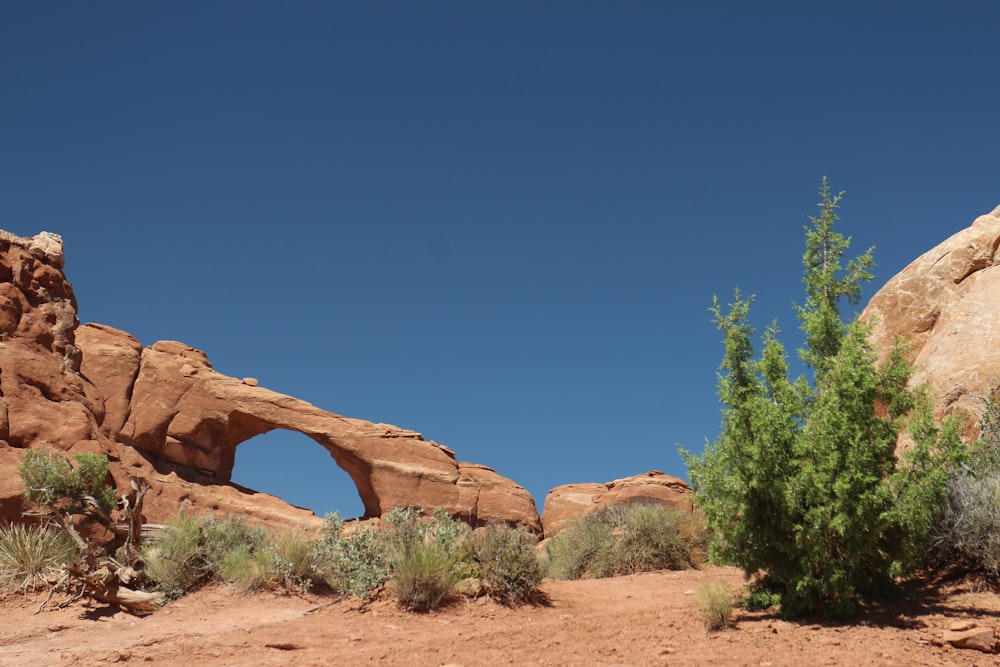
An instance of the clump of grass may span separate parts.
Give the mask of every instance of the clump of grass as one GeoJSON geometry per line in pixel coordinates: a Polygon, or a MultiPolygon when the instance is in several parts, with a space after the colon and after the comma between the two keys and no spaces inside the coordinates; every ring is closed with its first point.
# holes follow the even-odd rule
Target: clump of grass
{"type": "Polygon", "coordinates": [[[698,605],[698,611],[703,620],[706,632],[715,632],[731,626],[731,619],[733,608],[733,593],[723,582],[708,582],[700,586],[696,593],[698,605]]]}
{"type": "Polygon", "coordinates": [[[402,606],[413,611],[428,611],[443,604],[454,590],[457,583],[470,574],[472,557],[470,531],[465,524],[449,516],[440,508],[435,509],[430,517],[424,517],[421,509],[411,508],[396,508],[385,517],[388,527],[383,536],[389,553],[393,584],[396,596],[402,606]]]}
{"type": "Polygon", "coordinates": [[[287,586],[309,587],[312,582],[314,566],[312,542],[305,534],[293,531],[276,537],[263,528],[249,524],[246,516],[200,517],[183,515],[169,524],[156,540],[143,545],[142,553],[147,575],[168,598],[175,599],[213,578],[247,591],[258,590],[271,581],[277,581],[287,586]]]}
{"type": "Polygon", "coordinates": [[[533,602],[540,598],[539,586],[543,577],[543,570],[535,552],[535,539],[523,529],[516,529],[490,524],[478,532],[475,539],[474,550],[477,575],[486,582],[490,596],[505,604],[533,602]]]}
{"type": "Polygon", "coordinates": [[[313,547],[315,540],[301,530],[298,529],[279,534],[273,541],[271,546],[272,556],[272,568],[286,586],[296,586],[306,591],[310,589],[315,580],[315,563],[313,547]]]}
{"type": "Polygon", "coordinates": [[[461,579],[461,565],[456,553],[450,549],[448,544],[432,540],[412,538],[394,555],[393,566],[393,584],[396,596],[402,606],[413,611],[423,612],[431,610],[441,605],[454,590],[455,586],[461,579]]]}
{"type": "Polygon", "coordinates": [[[549,571],[551,576],[562,579],[597,578],[664,569],[683,569],[701,566],[707,559],[707,533],[700,515],[657,504],[635,504],[604,507],[573,521],[548,542],[549,571]]]}
{"type": "Polygon", "coordinates": [[[217,576],[227,583],[235,586],[245,592],[253,592],[261,589],[270,581],[274,579],[275,572],[273,555],[268,549],[255,549],[247,545],[241,545],[226,552],[218,566],[217,576]]]}
{"type": "Polygon", "coordinates": [[[170,599],[175,599],[184,595],[206,580],[211,574],[211,569],[206,561],[205,554],[202,544],[202,532],[203,522],[195,517],[182,515],[167,525],[156,539],[142,544],[141,556],[145,564],[147,577],[170,599]]]}
{"type": "Polygon", "coordinates": [[[202,535],[202,546],[207,565],[213,573],[219,573],[228,554],[244,549],[251,553],[264,549],[270,539],[267,529],[249,524],[246,516],[226,514],[221,518],[209,517],[203,520],[202,535]]]}
{"type": "Polygon", "coordinates": [[[62,531],[52,526],[11,524],[0,528],[0,587],[25,591],[46,585],[55,572],[64,564],[70,564],[79,560],[79,554],[69,537],[62,531]]]}

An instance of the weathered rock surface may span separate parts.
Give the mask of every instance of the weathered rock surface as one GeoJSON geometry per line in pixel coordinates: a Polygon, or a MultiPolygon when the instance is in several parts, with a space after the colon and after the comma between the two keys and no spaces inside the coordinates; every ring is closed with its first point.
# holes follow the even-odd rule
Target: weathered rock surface
{"type": "Polygon", "coordinates": [[[928,384],[933,391],[939,416],[953,410],[964,411],[977,421],[983,410],[982,398],[1000,383],[1000,256],[1000,207],[976,219],[970,227],[959,232],[915,260],[876,293],[862,315],[876,318],[873,340],[884,356],[896,338],[909,339],[911,359],[917,367],[912,381],[928,384]]]}
{"type": "Polygon", "coordinates": [[[654,470],[646,473],[605,483],[582,483],[562,485],[551,490],[546,496],[542,518],[545,537],[551,537],[573,519],[588,514],[601,507],[619,504],[640,503],[651,503],[668,505],[690,512],[693,508],[689,495],[692,488],[683,480],[654,470]]]}
{"type": "Polygon", "coordinates": [[[161,341],[145,348],[128,333],[95,323],[79,326],[73,290],[63,274],[62,244],[58,236],[44,233],[26,240],[0,231],[0,518],[17,519],[24,504],[17,468],[27,447],[49,447],[69,453],[87,451],[108,454],[119,488],[128,488],[127,475],[144,477],[154,486],[145,499],[146,520],[159,521],[175,515],[184,502],[200,509],[245,513],[266,523],[309,522],[312,514],[271,497],[229,483],[238,444],[275,428],[302,432],[325,448],[356,484],[368,517],[377,517],[400,505],[440,506],[476,525],[494,522],[518,524],[540,533],[541,525],[533,499],[523,488],[483,466],[457,462],[454,453],[412,431],[332,414],[301,400],[262,388],[254,378],[233,379],[215,371],[204,353],[176,341],[161,341]]]}

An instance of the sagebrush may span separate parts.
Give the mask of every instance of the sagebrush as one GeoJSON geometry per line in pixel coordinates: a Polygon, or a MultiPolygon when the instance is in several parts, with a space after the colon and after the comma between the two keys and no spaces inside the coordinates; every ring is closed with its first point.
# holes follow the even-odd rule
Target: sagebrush
{"type": "Polygon", "coordinates": [[[701,515],[658,504],[630,504],[604,507],[572,521],[548,541],[549,575],[562,579],[599,578],[662,569],[681,569],[697,567],[705,563],[708,538],[701,515]]]}
{"type": "Polygon", "coordinates": [[[474,541],[474,550],[476,574],[485,582],[489,595],[504,604],[534,603],[543,599],[539,590],[544,574],[535,550],[535,538],[524,529],[491,524],[479,530],[474,541]]]}
{"type": "Polygon", "coordinates": [[[947,489],[931,531],[930,564],[942,569],[957,569],[981,578],[992,587],[1000,586],[1000,396],[994,392],[987,400],[981,424],[981,436],[972,448],[967,459],[952,470],[947,489]]]}

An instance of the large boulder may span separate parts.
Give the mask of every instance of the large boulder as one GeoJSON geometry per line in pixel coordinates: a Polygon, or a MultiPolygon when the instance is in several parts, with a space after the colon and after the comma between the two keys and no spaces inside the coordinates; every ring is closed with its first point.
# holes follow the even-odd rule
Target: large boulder
{"type": "Polygon", "coordinates": [[[554,535],[573,519],[584,516],[602,507],[621,504],[647,503],[668,505],[688,512],[694,510],[690,498],[691,487],[683,480],[654,470],[649,472],[605,483],[578,483],[559,486],[551,490],[546,496],[542,518],[544,533],[547,538],[554,535]]]}
{"type": "Polygon", "coordinates": [[[439,507],[476,525],[494,522],[522,525],[538,533],[542,526],[532,498],[523,488],[486,467],[458,462],[453,451],[408,430],[332,414],[299,399],[265,389],[254,380],[232,378],[216,372],[204,353],[176,341],[161,341],[145,348],[128,333],[96,323],[79,326],[74,291],[64,275],[61,238],[47,233],[25,239],[0,231],[0,519],[17,520],[25,504],[17,468],[27,448],[48,448],[67,453],[94,452],[108,455],[118,488],[129,489],[129,477],[142,477],[153,485],[144,505],[147,520],[161,521],[177,514],[179,507],[246,514],[267,524],[318,522],[312,513],[230,482],[237,445],[275,428],[303,433],[325,448],[356,484],[368,517],[378,517],[399,506],[439,507]]]}
{"type": "Polygon", "coordinates": [[[916,367],[912,382],[928,384],[935,398],[938,417],[954,410],[970,415],[970,437],[976,434],[975,424],[983,410],[983,398],[1000,385],[1000,258],[1000,212],[999,208],[976,219],[969,228],[962,230],[915,260],[877,292],[864,311],[863,318],[874,318],[873,341],[884,357],[896,339],[907,339],[910,344],[910,357],[916,367]]]}

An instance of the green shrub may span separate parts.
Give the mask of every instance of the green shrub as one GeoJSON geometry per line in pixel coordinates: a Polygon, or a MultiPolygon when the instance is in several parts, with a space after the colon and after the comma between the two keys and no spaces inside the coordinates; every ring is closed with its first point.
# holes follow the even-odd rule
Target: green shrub
{"type": "Polygon", "coordinates": [[[264,548],[269,538],[267,530],[261,527],[250,525],[245,515],[235,515],[227,514],[220,518],[210,517],[203,520],[202,537],[202,546],[207,564],[213,573],[218,573],[227,554],[244,548],[251,553],[264,548]]]}
{"type": "Polygon", "coordinates": [[[344,524],[337,513],[326,514],[320,539],[312,545],[313,573],[335,591],[367,599],[388,580],[390,569],[389,553],[383,541],[379,539],[377,530],[369,526],[360,527],[348,534],[343,534],[344,524]]]}
{"type": "Polygon", "coordinates": [[[721,630],[730,626],[733,607],[733,594],[723,582],[709,582],[700,586],[696,594],[699,613],[702,617],[706,632],[712,632],[721,630]]]}
{"type": "Polygon", "coordinates": [[[397,598],[404,607],[416,611],[427,611],[440,605],[454,589],[455,585],[471,573],[472,543],[468,526],[450,516],[441,508],[436,508],[428,518],[421,508],[395,508],[385,516],[387,526],[382,535],[390,558],[390,569],[397,598]]]}
{"type": "Polygon", "coordinates": [[[462,577],[462,564],[455,551],[451,550],[446,543],[432,539],[422,539],[418,537],[410,537],[406,543],[399,546],[393,557],[393,584],[397,598],[404,607],[413,611],[424,612],[438,607],[453,591],[456,584],[462,577]]]}
{"type": "Polygon", "coordinates": [[[276,537],[263,528],[249,524],[246,516],[196,517],[183,515],[168,526],[157,538],[143,545],[142,557],[146,564],[147,576],[170,598],[178,598],[204,582],[213,578],[247,591],[258,590],[272,580],[285,585],[308,589],[313,581],[316,546],[302,531],[290,531],[276,537]]]}
{"type": "Polygon", "coordinates": [[[52,526],[11,524],[0,528],[0,586],[25,591],[47,583],[52,576],[64,564],[71,564],[79,560],[79,555],[73,543],[63,531],[52,526]]]}
{"type": "Polygon", "coordinates": [[[622,511],[617,505],[609,508],[602,508],[572,521],[562,530],[550,539],[546,547],[549,563],[549,573],[553,578],[573,580],[583,578],[610,576],[614,569],[614,533],[615,523],[614,514],[622,511]]]}
{"type": "Polygon", "coordinates": [[[486,582],[490,595],[505,604],[532,602],[540,598],[539,586],[543,577],[543,571],[535,552],[535,538],[523,529],[516,529],[490,524],[477,533],[474,543],[474,550],[477,575],[486,582]]]}
{"type": "Polygon", "coordinates": [[[660,505],[641,504],[629,506],[620,534],[617,538],[619,557],[619,573],[630,573],[666,569],[674,570],[698,567],[706,561],[707,535],[700,516],[660,505]]]}
{"type": "Polygon", "coordinates": [[[111,478],[107,456],[87,453],[75,454],[76,467],[65,457],[28,448],[20,466],[20,474],[26,488],[26,497],[30,502],[41,505],[49,505],[64,501],[68,503],[64,509],[67,514],[79,513],[82,509],[82,496],[91,496],[104,512],[109,513],[116,507],[115,488],[108,482],[111,478]]]}
{"type": "Polygon", "coordinates": [[[213,569],[208,564],[202,542],[203,521],[195,517],[181,515],[164,529],[156,539],[143,543],[141,550],[141,555],[145,565],[147,577],[170,599],[179,598],[210,577],[213,569]]]}
{"type": "Polygon", "coordinates": [[[249,545],[240,545],[227,551],[222,557],[216,572],[217,576],[226,583],[233,585],[246,592],[252,592],[260,589],[275,578],[275,566],[273,554],[267,549],[254,548],[249,545]]]}
{"type": "MultiPolygon", "coordinates": [[[[435,542],[449,546],[449,550],[468,550],[470,530],[466,524],[450,516],[440,507],[435,508],[428,517],[423,508],[412,507],[396,508],[385,515],[387,527],[383,535],[387,548],[392,552],[404,549],[416,541],[435,542]]],[[[465,553],[471,560],[471,553],[465,553]]]]}
{"type": "Polygon", "coordinates": [[[696,567],[704,563],[707,537],[699,515],[656,504],[634,504],[603,507],[573,521],[551,539],[547,546],[550,576],[562,579],[599,578],[652,570],[696,567]]]}
{"type": "Polygon", "coordinates": [[[747,587],[739,599],[739,605],[749,611],[762,611],[781,605],[781,594],[773,589],[766,580],[761,580],[747,587]]]}

